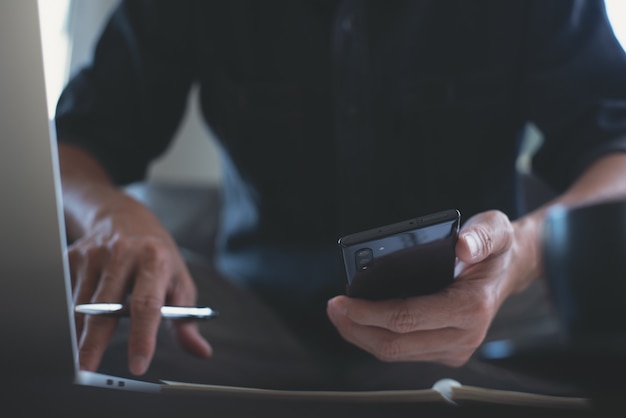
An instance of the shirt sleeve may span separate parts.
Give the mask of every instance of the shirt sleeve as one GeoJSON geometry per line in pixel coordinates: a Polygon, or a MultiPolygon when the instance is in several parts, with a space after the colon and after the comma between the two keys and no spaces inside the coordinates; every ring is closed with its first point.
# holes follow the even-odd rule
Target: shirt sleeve
{"type": "Polygon", "coordinates": [[[194,40],[191,34],[193,7],[189,1],[124,0],[112,14],[97,44],[91,63],[73,77],[63,91],[57,104],[55,118],[58,141],[79,146],[93,155],[109,173],[116,184],[125,184],[143,179],[151,161],[165,151],[181,121],[190,87],[194,79],[194,40]]]}
{"type": "Polygon", "coordinates": [[[626,151],[626,56],[613,32],[602,0],[581,0],[575,1],[539,0],[530,15],[528,54],[527,83],[526,88],[529,119],[539,128],[543,136],[543,144],[533,159],[533,171],[558,192],[565,190],[588,165],[598,158],[608,153],[626,151]]]}

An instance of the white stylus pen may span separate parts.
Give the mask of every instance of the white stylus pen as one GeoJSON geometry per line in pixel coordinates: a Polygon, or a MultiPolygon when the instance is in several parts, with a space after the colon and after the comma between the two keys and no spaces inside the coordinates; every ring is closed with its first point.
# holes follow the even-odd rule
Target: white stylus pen
{"type": "MultiPolygon", "coordinates": [[[[161,314],[163,318],[172,319],[206,319],[218,317],[218,312],[208,307],[194,306],[161,306],[161,314]]],[[[80,304],[75,306],[75,312],[90,315],[101,315],[123,317],[130,316],[130,309],[128,305],[117,303],[89,303],[87,304],[80,304]]]]}

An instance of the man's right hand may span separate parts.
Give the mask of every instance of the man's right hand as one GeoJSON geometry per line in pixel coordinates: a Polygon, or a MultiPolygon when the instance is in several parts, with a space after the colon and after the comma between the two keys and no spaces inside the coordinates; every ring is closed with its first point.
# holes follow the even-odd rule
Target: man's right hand
{"type": "MultiPolygon", "coordinates": [[[[112,186],[98,164],[87,154],[72,147],[61,145],[59,149],[63,185],[64,209],[70,243],[68,253],[75,303],[113,302],[130,304],[129,365],[130,371],[138,376],[146,372],[155,350],[157,332],[161,319],[160,308],[164,305],[196,305],[196,288],[174,241],[152,213],[140,203],[112,186]]],[[[84,316],[80,314],[76,316],[80,368],[86,370],[96,371],[117,324],[117,319],[100,316],[84,316]]],[[[211,356],[211,347],[200,334],[195,322],[173,321],[173,331],[180,344],[193,354],[203,357],[211,356]]]]}

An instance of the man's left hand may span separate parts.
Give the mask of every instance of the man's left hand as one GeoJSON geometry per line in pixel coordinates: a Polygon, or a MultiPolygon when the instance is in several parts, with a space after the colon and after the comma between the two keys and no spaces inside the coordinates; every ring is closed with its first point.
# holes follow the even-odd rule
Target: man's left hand
{"type": "Polygon", "coordinates": [[[520,246],[516,239],[515,228],[506,215],[498,211],[489,211],[477,215],[468,220],[460,232],[456,247],[457,262],[454,282],[438,293],[404,299],[374,301],[338,296],[328,301],[327,314],[343,338],[367,351],[382,361],[422,361],[435,362],[455,367],[464,365],[483,341],[494,317],[503,301],[518,288],[527,275],[519,272],[519,259],[520,246]]]}

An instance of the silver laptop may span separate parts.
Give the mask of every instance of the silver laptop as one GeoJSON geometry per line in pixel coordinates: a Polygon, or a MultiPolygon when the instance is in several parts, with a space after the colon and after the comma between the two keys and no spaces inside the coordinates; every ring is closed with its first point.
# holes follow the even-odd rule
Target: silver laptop
{"type": "Polygon", "coordinates": [[[0,2],[0,191],[2,198],[0,205],[0,268],[0,328],[3,332],[0,353],[0,369],[5,376],[22,376],[97,386],[155,392],[160,391],[160,385],[79,370],[72,310],[71,288],[68,266],[65,255],[65,239],[54,128],[48,116],[37,0],[4,1],[0,2]]]}

